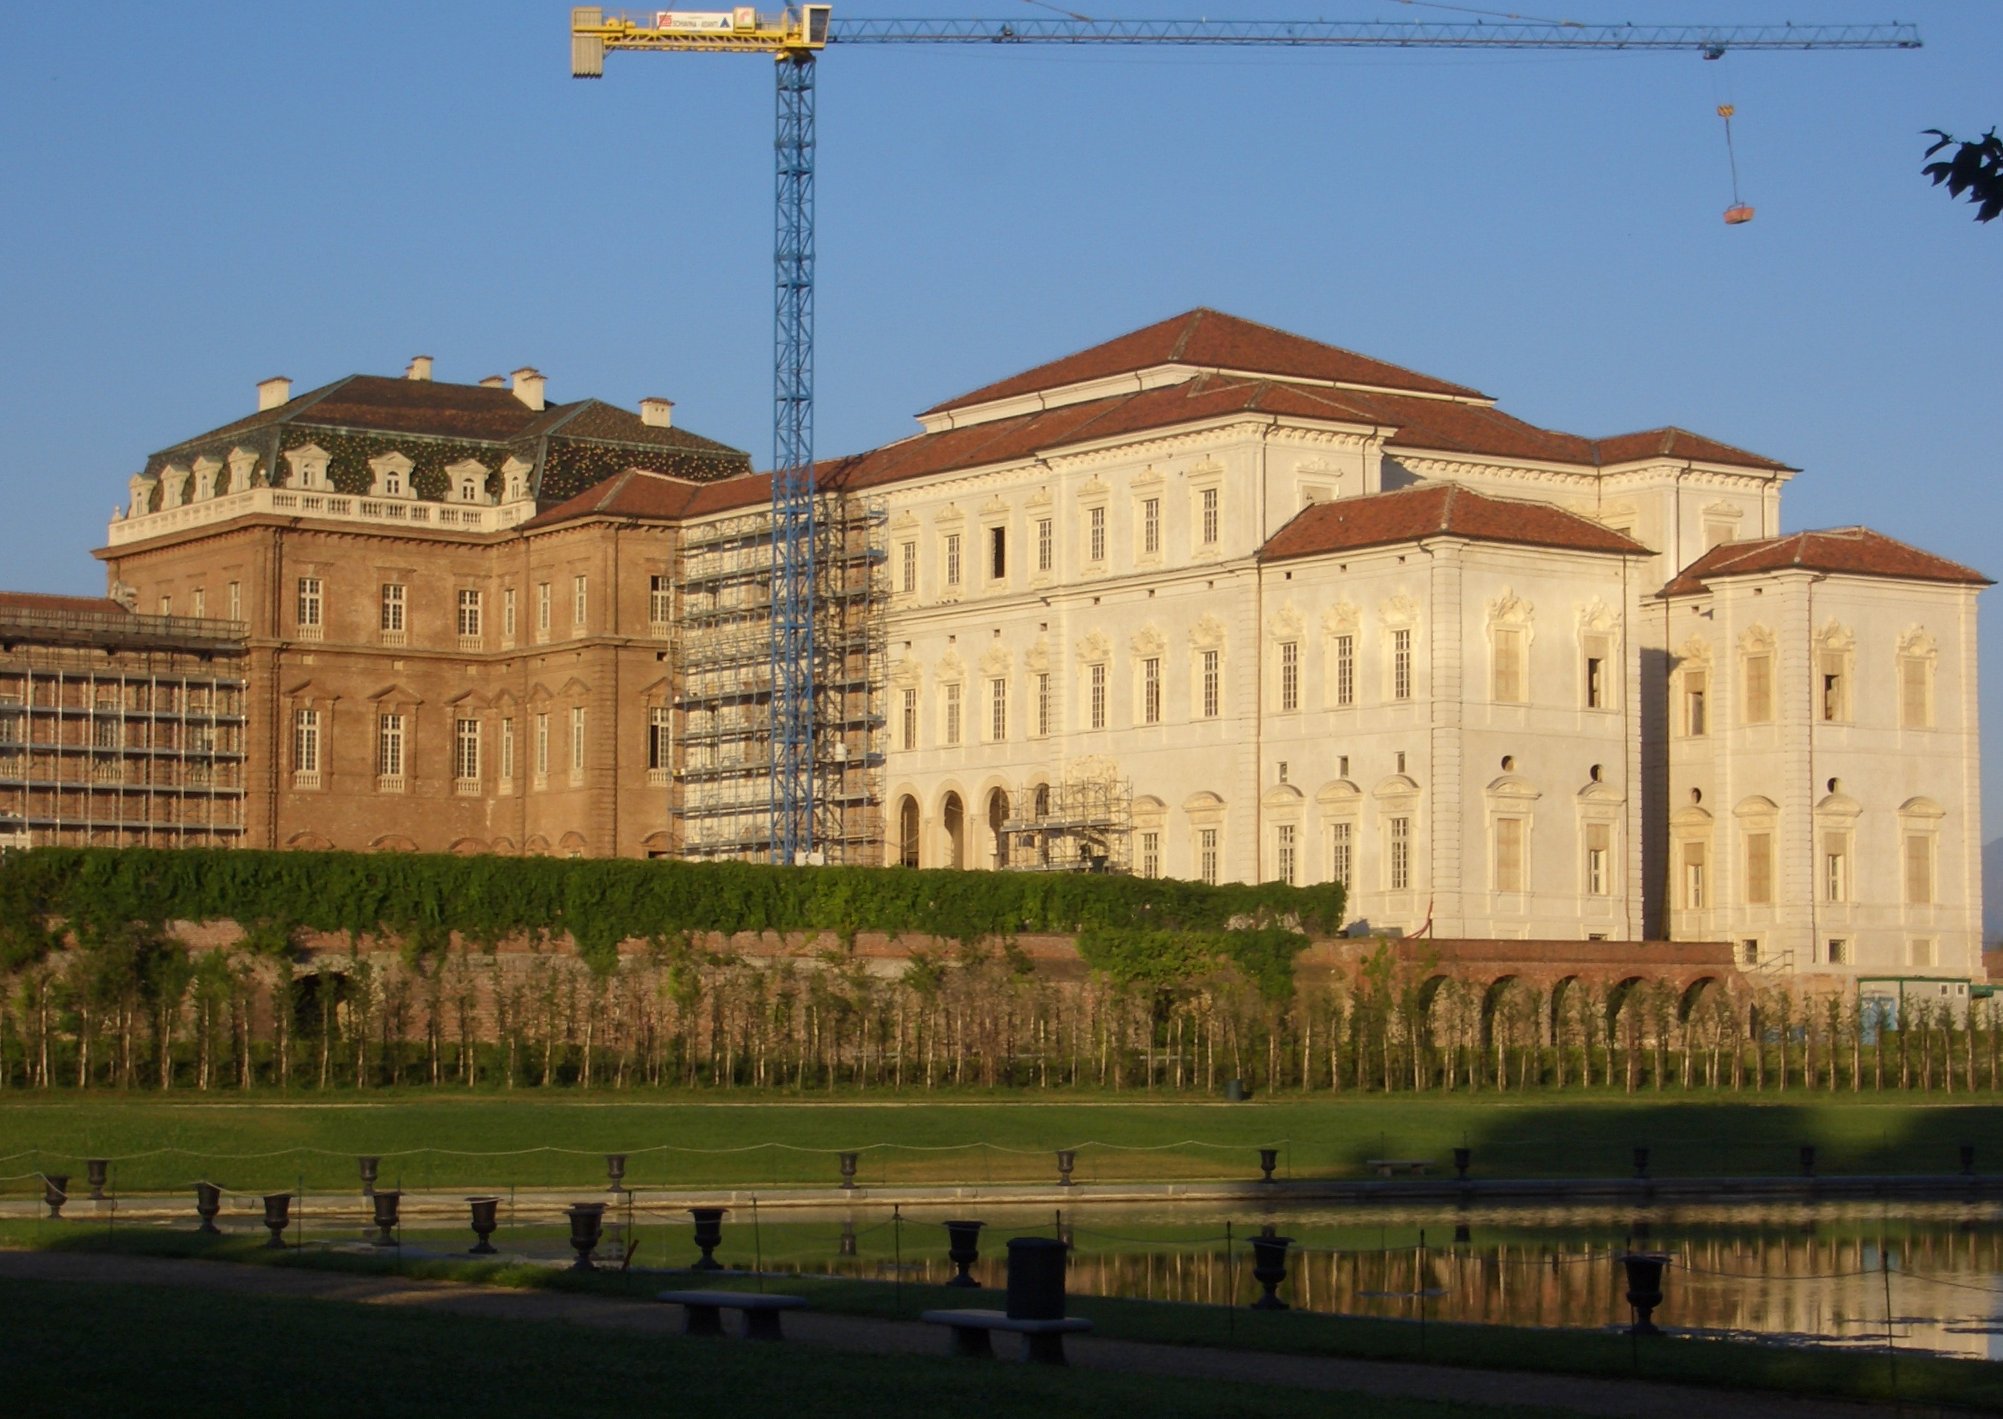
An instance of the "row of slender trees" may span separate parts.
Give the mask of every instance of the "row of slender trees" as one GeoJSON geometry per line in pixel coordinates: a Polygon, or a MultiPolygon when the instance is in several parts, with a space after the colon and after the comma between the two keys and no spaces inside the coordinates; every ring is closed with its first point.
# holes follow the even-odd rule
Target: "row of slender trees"
{"type": "Polygon", "coordinates": [[[235,949],[191,951],[157,926],[108,930],[13,969],[0,999],[0,1089],[314,1090],[420,1084],[482,1088],[755,1088],[779,1090],[1095,1089],[1215,1094],[1232,1078],[1264,1090],[1349,1091],[1994,1091],[2003,1075],[2003,1017],[1987,999],[1965,1010],[1915,1005],[1888,1015],[1849,995],[1720,978],[1681,988],[1662,981],[1575,979],[1548,986],[1443,973],[1416,943],[1387,944],[1347,973],[1304,974],[1281,990],[1216,958],[1200,958],[1172,979],[1090,971],[1081,981],[1041,973],[1009,946],[916,948],[890,968],[836,951],[808,961],[713,953],[685,939],[659,941],[605,970],[564,951],[353,950],[306,953],[254,939],[235,949]]]}

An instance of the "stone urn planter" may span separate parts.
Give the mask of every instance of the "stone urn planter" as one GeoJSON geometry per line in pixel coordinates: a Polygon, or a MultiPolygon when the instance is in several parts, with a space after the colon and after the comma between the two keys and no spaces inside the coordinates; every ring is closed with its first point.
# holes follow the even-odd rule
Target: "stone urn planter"
{"type": "Polygon", "coordinates": [[[1452,1151],[1453,1164],[1458,1179],[1462,1181],[1466,1180],[1471,1161],[1471,1150],[1468,1146],[1454,1147],[1452,1151]]]}
{"type": "Polygon", "coordinates": [[[195,1184],[197,1214],[201,1219],[198,1233],[220,1234],[215,1222],[221,1207],[221,1188],[213,1183],[203,1182],[195,1184]]]}
{"type": "Polygon", "coordinates": [[[1640,1180],[1647,1180],[1649,1176],[1650,1148],[1646,1146],[1635,1146],[1632,1151],[1635,1179],[1640,1180]]]}
{"type": "Polygon", "coordinates": [[[1056,1157],[1059,1174],[1059,1186],[1069,1187],[1074,1185],[1072,1177],[1076,1159],[1076,1150],[1072,1149],[1056,1150],[1056,1157]]]}
{"type": "Polygon", "coordinates": [[[1626,1252],[1619,1257],[1626,1274],[1626,1298],[1633,1310],[1634,1322],[1627,1333],[1634,1335],[1657,1335],[1662,1332],[1652,1323],[1652,1312],[1664,1301],[1663,1274],[1670,1259],[1667,1254],[1656,1252],[1626,1252]]]}
{"type": "Polygon", "coordinates": [[[497,1227],[498,1196],[475,1196],[466,1199],[470,1207],[471,1227],[476,1235],[476,1244],[468,1254],[494,1254],[496,1250],[489,1239],[497,1227]]]}
{"type": "Polygon", "coordinates": [[[1272,1234],[1269,1230],[1251,1238],[1254,1260],[1253,1275],[1263,1288],[1263,1294],[1251,1303],[1251,1308],[1261,1310],[1285,1310],[1289,1307],[1277,1297],[1277,1288],[1287,1277],[1286,1255],[1293,1239],[1272,1234]]]}
{"type": "Polygon", "coordinates": [[[293,1194],[286,1192],[263,1196],[264,1224],[271,1234],[265,1249],[285,1249],[284,1233],[289,1224],[289,1215],[293,1194]]]}
{"type": "Polygon", "coordinates": [[[87,1178],[90,1189],[90,1200],[101,1201],[106,1199],[105,1189],[108,1182],[109,1159],[86,1159],[87,1178]]]}
{"type": "Polygon", "coordinates": [[[379,1174],[380,1160],[379,1156],[359,1156],[357,1160],[362,1193],[363,1197],[371,1197],[379,1174]]]}
{"type": "Polygon", "coordinates": [[[592,1253],[600,1241],[606,1204],[601,1202],[572,1204],[565,1213],[570,1225],[570,1245],[578,1256],[570,1269],[580,1271],[593,1271],[592,1253]]]}
{"type": "Polygon", "coordinates": [[[42,1175],[45,1184],[44,1201],[49,1209],[49,1218],[60,1219],[62,1207],[68,1199],[69,1175],[63,1174],[42,1175]]]}
{"type": "Polygon", "coordinates": [[[970,1275],[970,1267],[979,1260],[979,1234],[985,1223],[976,1219],[944,1222],[949,1235],[949,1259],[957,1269],[957,1273],[944,1284],[949,1288],[979,1288],[980,1283],[970,1275]]]}
{"type": "Polygon", "coordinates": [[[857,1187],[856,1180],[859,1157],[858,1153],[845,1151],[838,1154],[838,1163],[841,1176],[841,1187],[845,1190],[853,1190],[857,1187]]]}
{"type": "Polygon", "coordinates": [[[1274,1173],[1278,1163],[1278,1148],[1259,1148],[1259,1163],[1262,1173],[1261,1182],[1267,1184],[1275,1183],[1274,1173]]]}
{"type": "Polygon", "coordinates": [[[687,1209],[694,1222],[694,1239],[701,1252],[701,1258],[693,1264],[691,1269],[701,1271],[720,1271],[725,1267],[714,1259],[713,1253],[721,1241],[721,1223],[727,1209],[703,1207],[687,1209]]]}
{"type": "Polygon", "coordinates": [[[608,1180],[608,1192],[615,1194],[623,1194],[626,1190],[623,1183],[627,1162],[627,1154],[606,1154],[605,1158],[608,1180]]]}
{"type": "Polygon", "coordinates": [[[380,1190],[372,1194],[373,1221],[378,1233],[373,1244],[379,1247],[390,1247],[399,1245],[396,1233],[399,1222],[401,1192],[397,1190],[380,1190]]]}

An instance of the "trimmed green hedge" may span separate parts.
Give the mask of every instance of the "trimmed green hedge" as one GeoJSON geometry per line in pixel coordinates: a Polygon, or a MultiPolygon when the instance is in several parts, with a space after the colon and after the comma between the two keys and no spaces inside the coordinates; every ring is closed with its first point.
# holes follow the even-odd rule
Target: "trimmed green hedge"
{"type": "Polygon", "coordinates": [[[661,939],[690,932],[807,931],[909,933],[965,943],[1035,931],[1088,935],[1109,974],[1123,974],[1120,962],[1166,945],[1165,933],[1202,935],[1180,948],[1234,959],[1266,990],[1308,934],[1332,934],[1341,924],[1344,902],[1340,886],[1222,885],[1118,876],[936,871],[848,867],[797,869],[754,864],[250,851],[40,848],[0,858],[0,969],[37,959],[54,945],[47,924],[237,920],[258,940],[280,948],[292,929],[390,934],[440,944],[447,929],[487,944],[517,934],[569,934],[586,960],[607,969],[622,939],[661,939]]]}

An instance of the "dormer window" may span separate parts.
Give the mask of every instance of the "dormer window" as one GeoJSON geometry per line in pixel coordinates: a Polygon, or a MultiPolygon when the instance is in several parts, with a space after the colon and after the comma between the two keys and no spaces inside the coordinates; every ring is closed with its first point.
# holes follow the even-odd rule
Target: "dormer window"
{"type": "Polygon", "coordinates": [[[464,504],[484,504],[488,502],[487,485],[488,469],[475,460],[467,459],[444,469],[449,481],[449,497],[451,501],[464,504]]]}
{"type": "Polygon", "coordinates": [[[414,465],[410,459],[400,453],[392,452],[369,460],[369,466],[373,475],[371,495],[382,498],[408,498],[413,495],[412,474],[414,465]]]}
{"type": "Polygon", "coordinates": [[[331,488],[328,472],[330,457],[326,451],[310,444],[287,450],[283,456],[289,468],[288,486],[305,491],[325,491],[331,488]]]}

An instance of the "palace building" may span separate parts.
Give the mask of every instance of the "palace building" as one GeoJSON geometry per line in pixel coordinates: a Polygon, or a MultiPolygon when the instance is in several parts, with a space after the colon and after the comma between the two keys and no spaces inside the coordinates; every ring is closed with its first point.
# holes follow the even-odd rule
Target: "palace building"
{"type": "MultiPolygon", "coordinates": [[[[1784,463],[1675,428],[1593,439],[1528,425],[1477,390],[1219,313],[1199,309],[928,408],[911,438],[818,467],[816,833],[822,860],[1349,884],[1354,930],[1483,938],[1731,941],[1744,966],[1854,976],[1980,974],[1976,607],[1983,576],[1862,528],[1783,534],[1784,463]]],[[[674,427],[667,402],[547,404],[535,370],[476,386],[436,383],[422,358],[399,380],[356,376],[299,397],[267,381],[257,413],[154,455],[101,551],[115,598],[144,617],[240,620],[241,843],[266,847],[763,858],[769,855],[769,482],[739,453],[674,427]]]]}

